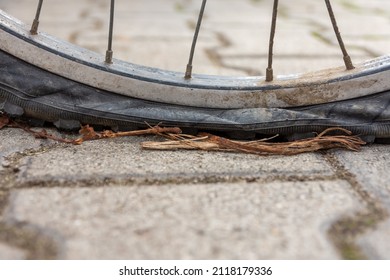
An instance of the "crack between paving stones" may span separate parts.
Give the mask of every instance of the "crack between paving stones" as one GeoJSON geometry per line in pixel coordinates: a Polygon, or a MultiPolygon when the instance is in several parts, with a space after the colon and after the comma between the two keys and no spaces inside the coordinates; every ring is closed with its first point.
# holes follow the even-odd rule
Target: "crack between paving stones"
{"type": "Polygon", "coordinates": [[[6,222],[0,221],[0,241],[6,244],[14,247],[19,248],[26,252],[26,259],[31,260],[53,260],[58,259],[59,253],[59,241],[54,241],[53,234],[47,233],[47,229],[42,229],[38,227],[33,224],[25,222],[6,222]]]}
{"type": "MultiPolygon", "coordinates": [[[[214,66],[221,68],[229,69],[243,72],[248,75],[256,76],[260,76],[262,74],[261,71],[248,67],[233,66],[228,64],[224,61],[223,56],[220,55],[219,51],[228,48],[232,46],[232,42],[223,34],[220,32],[213,32],[219,45],[204,49],[206,55],[214,66]]],[[[187,26],[192,30],[195,29],[196,23],[191,20],[187,22],[187,26]]]]}
{"type": "MultiPolygon", "coordinates": [[[[89,33],[92,31],[98,31],[104,27],[104,23],[101,19],[92,17],[93,14],[90,8],[86,9],[84,9],[80,11],[79,17],[82,21],[91,23],[92,25],[92,29],[87,31],[89,33]]],[[[77,44],[77,43],[81,37],[82,38],[84,34],[85,30],[80,29],[76,29],[78,30],[71,32],[69,36],[68,37],[68,41],[73,44],[77,44]]],[[[95,52],[99,52],[99,50],[102,46],[97,47],[92,45],[90,46],[86,44],[83,44],[83,47],[95,52]]],[[[106,8],[108,7],[103,7],[106,8]]]]}
{"type": "Polygon", "coordinates": [[[389,19],[390,17],[390,12],[383,9],[383,7],[374,8],[372,7],[369,8],[363,7],[353,1],[345,0],[340,0],[339,3],[341,6],[353,13],[358,14],[362,14],[378,16],[385,17],[383,18],[389,19]]]}
{"type": "MultiPolygon", "coordinates": [[[[336,41],[332,38],[332,39],[325,36],[326,32],[330,30],[331,27],[327,26],[324,25],[320,23],[309,19],[308,21],[307,19],[307,25],[312,26],[311,36],[328,46],[333,47],[338,47],[338,45],[336,41]]],[[[361,51],[367,55],[374,58],[378,57],[382,55],[380,54],[367,48],[367,47],[354,44],[348,43],[348,49],[352,49],[361,51]]]]}
{"type": "Polygon", "coordinates": [[[365,210],[360,211],[351,215],[344,216],[333,223],[328,230],[328,235],[330,239],[343,258],[349,260],[368,259],[360,246],[356,243],[356,239],[361,235],[376,228],[378,224],[384,221],[388,218],[389,214],[382,205],[382,204],[370,195],[352,173],[347,170],[334,155],[329,152],[322,153],[327,161],[334,169],[338,178],[347,181],[350,185],[352,189],[366,205],[365,210]]]}
{"type": "Polygon", "coordinates": [[[223,57],[219,52],[220,50],[228,48],[232,45],[231,41],[223,34],[219,32],[215,32],[215,35],[219,44],[219,46],[212,47],[204,49],[207,56],[212,63],[218,67],[228,69],[241,71],[250,76],[261,76],[263,73],[259,70],[254,69],[250,67],[238,66],[229,65],[229,64],[225,62],[223,57]]]}
{"type": "Polygon", "coordinates": [[[166,185],[173,184],[177,185],[200,184],[213,184],[222,183],[229,184],[246,182],[247,183],[260,183],[264,184],[277,181],[280,182],[297,182],[330,181],[335,181],[339,179],[332,175],[271,175],[267,172],[267,176],[253,176],[252,173],[231,175],[232,174],[200,174],[184,176],[176,173],[171,174],[158,175],[145,177],[144,175],[127,175],[121,176],[115,175],[98,178],[94,175],[89,178],[70,179],[62,178],[64,179],[49,178],[41,180],[33,180],[13,186],[13,189],[35,189],[39,188],[43,189],[60,187],[65,188],[91,188],[107,186],[111,187],[116,186],[124,186],[131,187],[139,185],[147,186],[158,185],[166,185]]]}

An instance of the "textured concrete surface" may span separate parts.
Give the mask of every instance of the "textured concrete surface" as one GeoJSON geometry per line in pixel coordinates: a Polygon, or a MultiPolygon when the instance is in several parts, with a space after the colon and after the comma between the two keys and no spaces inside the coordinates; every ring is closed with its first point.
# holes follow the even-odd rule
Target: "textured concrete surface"
{"type": "Polygon", "coordinates": [[[390,246],[388,241],[390,234],[390,222],[388,219],[385,223],[378,225],[375,231],[360,237],[357,241],[359,245],[367,256],[372,259],[383,259],[387,260],[390,259],[390,246]]]}
{"type": "Polygon", "coordinates": [[[21,260],[25,259],[26,255],[24,251],[18,248],[12,247],[6,244],[4,244],[0,243],[0,260],[10,260],[8,259],[17,260],[21,260]]]}
{"type": "Polygon", "coordinates": [[[8,156],[18,152],[24,151],[30,149],[38,149],[49,142],[37,139],[31,138],[31,135],[21,130],[11,129],[4,129],[0,131],[0,172],[5,167],[9,166],[9,163],[4,159],[8,156]]]}
{"type": "Polygon", "coordinates": [[[338,180],[327,182],[316,181],[310,182],[274,182],[266,184],[238,184],[178,185],[95,188],[80,188],[76,190],[60,188],[14,191],[10,198],[10,203],[4,214],[5,222],[14,221],[29,223],[55,232],[65,240],[63,251],[64,258],[133,259],[141,258],[154,259],[222,259],[256,259],[260,258],[305,259],[319,258],[334,259],[340,257],[326,236],[326,229],[339,215],[355,211],[361,207],[347,182],[338,180]],[[52,209],[51,213],[46,213],[48,209],[52,209]]]}
{"type": "MultiPolygon", "coordinates": [[[[369,145],[360,152],[333,151],[289,157],[261,157],[250,155],[186,151],[174,152],[141,151],[140,143],[154,137],[138,137],[89,142],[77,147],[36,139],[17,129],[2,129],[0,133],[0,258],[7,259],[173,259],[239,259],[250,258],[279,259],[389,259],[390,200],[389,145],[369,145]]],[[[209,0],[193,66],[196,73],[228,75],[261,75],[265,70],[272,1],[254,0],[209,0]]],[[[114,57],[138,63],[178,71],[184,70],[188,57],[193,29],[200,3],[194,0],[117,1],[114,41],[114,57]]],[[[275,45],[275,74],[301,72],[342,65],[341,55],[323,1],[281,1],[275,45]]],[[[390,49],[390,1],[332,0],[344,40],[354,61],[358,62],[388,53],[390,49]]],[[[44,2],[40,30],[101,53],[105,53],[108,24],[108,0],[52,0],[44,2]]],[[[35,13],[36,1],[22,0],[18,1],[0,0],[0,8],[30,24],[35,13]]]]}
{"type": "MultiPolygon", "coordinates": [[[[390,145],[376,146],[369,149],[364,149],[360,154],[351,154],[347,152],[337,152],[335,154],[340,161],[346,168],[350,172],[356,176],[356,178],[364,188],[364,190],[380,201],[384,208],[390,211],[390,183],[388,174],[390,166],[389,154],[390,152],[390,145]]],[[[359,238],[359,243],[370,257],[376,259],[390,259],[390,252],[387,239],[390,237],[390,220],[388,220],[383,223],[381,223],[375,231],[369,234],[364,235],[359,238]]]]}
{"type": "Polygon", "coordinates": [[[156,137],[137,137],[133,138],[126,138],[87,142],[80,146],[60,146],[45,153],[24,157],[20,162],[20,171],[17,179],[18,183],[27,184],[39,180],[49,181],[54,180],[88,180],[91,176],[94,180],[109,178],[123,179],[130,178],[141,178],[160,180],[168,180],[212,178],[219,178],[232,179],[238,177],[263,178],[271,176],[332,176],[333,172],[330,166],[325,162],[319,154],[305,154],[294,156],[288,158],[280,156],[259,158],[259,156],[233,153],[221,153],[190,151],[185,152],[167,151],[156,151],[142,150],[141,143],[145,141],[160,140],[156,137]],[[59,157],[63,160],[58,161],[59,157]]]}
{"type": "Polygon", "coordinates": [[[389,153],[390,155],[390,145],[377,145],[369,148],[364,148],[360,153],[352,153],[339,151],[334,153],[340,162],[350,172],[355,175],[357,180],[364,186],[365,190],[370,193],[383,202],[383,205],[390,210],[390,182],[388,176],[390,165],[389,153]]]}

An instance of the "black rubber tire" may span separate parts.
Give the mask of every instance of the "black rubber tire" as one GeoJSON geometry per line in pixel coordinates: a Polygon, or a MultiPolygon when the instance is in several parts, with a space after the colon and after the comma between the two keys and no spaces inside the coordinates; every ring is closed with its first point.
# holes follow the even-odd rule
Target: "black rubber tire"
{"type": "Polygon", "coordinates": [[[12,116],[34,118],[54,123],[59,127],[65,129],[76,129],[82,124],[99,125],[129,129],[159,124],[166,126],[178,126],[184,128],[191,128],[222,131],[268,135],[278,134],[283,135],[305,134],[313,132],[320,132],[329,127],[343,127],[358,135],[380,138],[390,138],[390,91],[384,92],[360,98],[317,105],[288,108],[213,109],[183,106],[153,102],[120,95],[81,84],[40,69],[4,52],[0,51],[0,101],[2,105],[2,110],[12,116]]]}

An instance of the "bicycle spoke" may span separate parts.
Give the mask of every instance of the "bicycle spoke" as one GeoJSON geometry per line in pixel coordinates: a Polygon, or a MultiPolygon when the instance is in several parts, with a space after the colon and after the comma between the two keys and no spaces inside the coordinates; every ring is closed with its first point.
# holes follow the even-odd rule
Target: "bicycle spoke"
{"type": "Polygon", "coordinates": [[[351,70],[355,68],[347,51],[341,36],[339,29],[337,25],[336,19],[331,5],[330,0],[325,0],[327,7],[331,20],[337,39],[343,54],[343,57],[345,65],[347,69],[347,70],[351,70]]]}
{"type": "Polygon", "coordinates": [[[105,61],[107,64],[111,64],[113,63],[112,58],[113,60],[113,52],[112,48],[113,34],[114,16],[115,6],[115,0],[111,0],[110,13],[109,33],[108,40],[108,48],[107,48],[105,61]]]}
{"type": "Polygon", "coordinates": [[[208,0],[203,0],[198,19],[195,31],[193,38],[190,54],[188,63],[186,69],[185,75],[185,79],[190,79],[192,76],[192,70],[193,66],[192,66],[195,49],[199,33],[201,24],[203,17],[205,8],[207,1],[208,0]]]}
{"type": "Polygon", "coordinates": [[[269,45],[268,60],[268,66],[266,70],[266,81],[268,82],[273,81],[273,70],[272,66],[273,62],[273,52],[274,40],[276,29],[276,24],[278,8],[278,0],[274,0],[274,2],[272,20],[271,28],[269,45]]]}
{"type": "Polygon", "coordinates": [[[36,35],[38,31],[39,23],[39,19],[42,7],[43,1],[44,0],[39,0],[37,9],[36,13],[35,18],[33,21],[32,26],[30,32],[32,35],[36,35]]]}

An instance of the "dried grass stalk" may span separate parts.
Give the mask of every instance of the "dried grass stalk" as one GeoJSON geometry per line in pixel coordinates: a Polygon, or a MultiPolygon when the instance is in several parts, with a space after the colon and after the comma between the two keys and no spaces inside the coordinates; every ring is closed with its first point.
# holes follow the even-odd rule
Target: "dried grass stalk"
{"type": "Polygon", "coordinates": [[[162,142],[145,142],[141,144],[144,149],[155,150],[177,150],[181,149],[194,150],[221,151],[232,152],[238,152],[261,155],[293,155],[307,152],[311,152],[336,148],[341,148],[349,150],[357,151],[366,143],[356,136],[351,135],[350,131],[340,128],[330,128],[315,137],[306,139],[289,142],[283,142],[279,143],[267,142],[263,140],[255,141],[235,141],[210,134],[203,133],[197,136],[181,135],[165,135],[170,140],[162,142]],[[341,131],[346,135],[327,135],[335,131],[341,131]]]}

